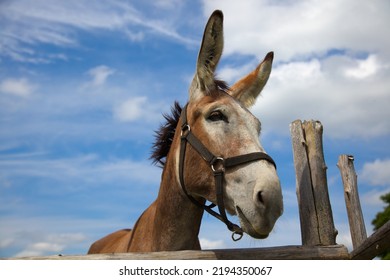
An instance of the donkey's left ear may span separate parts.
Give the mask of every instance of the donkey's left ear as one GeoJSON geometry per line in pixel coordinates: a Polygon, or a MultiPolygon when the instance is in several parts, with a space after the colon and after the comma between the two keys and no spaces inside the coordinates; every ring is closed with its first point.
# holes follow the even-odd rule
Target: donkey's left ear
{"type": "Polygon", "coordinates": [[[253,105],[262,90],[267,82],[271,72],[273,57],[273,52],[269,52],[264,59],[258,66],[255,70],[248,74],[248,75],[237,82],[231,87],[229,94],[240,101],[244,106],[249,107],[253,105]]]}
{"type": "Polygon", "coordinates": [[[221,56],[223,48],[223,13],[217,9],[210,17],[206,25],[201,46],[198,57],[195,76],[190,89],[190,99],[195,99],[200,95],[211,91],[215,88],[214,73],[221,56]]]}

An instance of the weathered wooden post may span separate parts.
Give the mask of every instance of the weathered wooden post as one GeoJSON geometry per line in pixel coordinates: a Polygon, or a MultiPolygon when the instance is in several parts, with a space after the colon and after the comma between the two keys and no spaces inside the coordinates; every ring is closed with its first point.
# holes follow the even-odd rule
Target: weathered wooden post
{"type": "Polygon", "coordinates": [[[299,207],[302,241],[302,245],[335,245],[337,232],[334,227],[333,216],[329,198],[326,173],[327,168],[324,160],[322,140],[323,129],[322,124],[318,121],[305,121],[303,124],[300,120],[296,120],[290,126],[293,148],[294,162],[296,173],[297,194],[299,207]]]}
{"type": "Polygon", "coordinates": [[[367,235],[365,226],[361,207],[358,193],[357,180],[357,176],[354,167],[353,160],[354,162],[354,157],[350,155],[340,155],[337,165],[340,171],[344,188],[344,195],[348,216],[352,241],[354,249],[358,248],[366,239],[367,235]]]}

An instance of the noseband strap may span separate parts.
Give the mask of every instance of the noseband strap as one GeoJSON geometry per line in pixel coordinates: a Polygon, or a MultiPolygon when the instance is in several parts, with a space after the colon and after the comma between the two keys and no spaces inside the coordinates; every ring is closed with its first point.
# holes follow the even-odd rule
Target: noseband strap
{"type": "Polygon", "coordinates": [[[179,161],[179,177],[181,186],[184,192],[191,202],[200,207],[213,216],[225,223],[228,229],[233,232],[232,237],[234,241],[240,240],[243,235],[243,230],[237,225],[229,221],[227,217],[224,202],[223,187],[225,171],[226,169],[259,160],[265,160],[272,164],[276,167],[276,164],[270,156],[262,152],[257,152],[226,158],[216,156],[210,152],[196,136],[192,132],[187,120],[187,104],[183,109],[181,115],[181,141],[179,161]],[[187,141],[209,165],[214,176],[215,184],[215,189],[219,213],[213,210],[216,205],[212,203],[208,205],[201,203],[190,194],[188,192],[185,186],[184,177],[184,166],[187,141]]]}

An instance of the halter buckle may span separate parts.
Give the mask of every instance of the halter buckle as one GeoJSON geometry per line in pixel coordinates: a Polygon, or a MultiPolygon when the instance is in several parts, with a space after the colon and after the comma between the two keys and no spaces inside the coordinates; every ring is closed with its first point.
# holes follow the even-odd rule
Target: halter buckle
{"type": "Polygon", "coordinates": [[[182,126],[181,129],[181,136],[182,138],[185,133],[186,133],[187,136],[188,134],[191,130],[191,128],[189,124],[186,124],[182,126]]]}
{"type": "Polygon", "coordinates": [[[217,172],[225,172],[224,162],[225,162],[224,158],[220,157],[215,157],[210,164],[211,168],[214,173],[217,172]],[[220,162],[219,164],[217,163],[220,162]],[[218,164],[218,168],[217,166],[218,164]]]}

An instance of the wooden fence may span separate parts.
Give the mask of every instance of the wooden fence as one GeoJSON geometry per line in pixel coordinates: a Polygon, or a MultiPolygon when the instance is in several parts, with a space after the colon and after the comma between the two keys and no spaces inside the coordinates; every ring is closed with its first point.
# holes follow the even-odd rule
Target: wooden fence
{"type": "MultiPolygon", "coordinates": [[[[335,245],[337,232],[334,226],[333,216],[328,193],[326,170],[327,168],[324,159],[322,140],[323,129],[322,124],[318,121],[308,121],[302,122],[299,120],[292,122],[290,129],[292,138],[295,170],[297,183],[297,192],[300,215],[302,242],[303,245],[322,246],[335,245]]],[[[340,155],[337,165],[340,171],[344,188],[344,194],[353,246],[353,251],[347,255],[349,259],[372,259],[387,250],[390,250],[390,220],[368,238],[366,232],[358,192],[357,177],[353,163],[354,158],[350,155],[340,155]]]]}
{"type": "Polygon", "coordinates": [[[353,155],[341,155],[337,165],[341,172],[353,246],[353,250],[349,252],[345,246],[336,244],[337,231],[334,225],[333,216],[328,192],[326,171],[327,169],[324,158],[322,141],[323,127],[319,121],[304,121],[296,120],[290,126],[296,175],[297,194],[301,228],[302,246],[286,246],[263,248],[239,249],[228,249],[193,251],[159,252],[147,253],[126,253],[67,256],[62,255],[45,257],[30,257],[21,259],[67,259],[78,260],[85,259],[92,260],[101,259],[120,260],[143,259],[257,259],[261,260],[288,259],[372,259],[390,248],[390,221],[367,238],[358,194],[357,179],[353,164],[353,155]]]}

